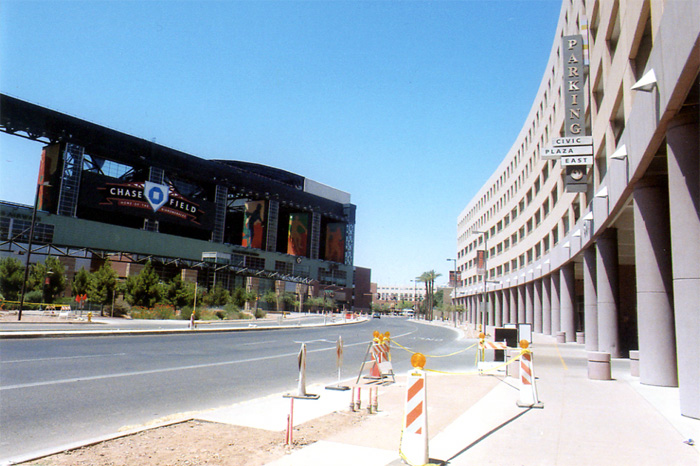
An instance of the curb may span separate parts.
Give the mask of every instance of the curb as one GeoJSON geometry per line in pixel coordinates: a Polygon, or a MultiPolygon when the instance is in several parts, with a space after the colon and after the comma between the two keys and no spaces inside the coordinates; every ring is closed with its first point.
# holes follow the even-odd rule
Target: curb
{"type": "Polygon", "coordinates": [[[348,325],[363,323],[369,320],[365,318],[354,321],[317,324],[276,326],[229,328],[216,329],[212,328],[197,329],[195,330],[186,328],[182,329],[126,330],[102,330],[92,331],[88,330],[84,331],[54,331],[36,332],[32,331],[0,332],[0,340],[8,339],[53,338],[86,337],[122,336],[147,335],[168,335],[177,334],[190,335],[200,333],[248,332],[255,331],[280,330],[348,325]]]}

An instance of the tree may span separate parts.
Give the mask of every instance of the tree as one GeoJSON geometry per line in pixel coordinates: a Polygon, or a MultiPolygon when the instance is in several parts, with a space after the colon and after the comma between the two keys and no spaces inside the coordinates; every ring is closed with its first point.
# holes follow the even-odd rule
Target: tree
{"type": "Polygon", "coordinates": [[[426,289],[426,295],[425,304],[423,308],[424,315],[427,320],[432,320],[433,316],[434,298],[434,287],[435,281],[441,274],[437,273],[433,270],[424,273],[417,279],[421,282],[425,283],[426,289]]]}
{"type": "Polygon", "coordinates": [[[194,301],[194,296],[195,286],[191,283],[183,282],[180,275],[176,275],[165,287],[163,296],[166,301],[177,309],[180,309],[188,305],[192,305],[194,301]]]}
{"type": "Polygon", "coordinates": [[[18,300],[21,290],[24,277],[24,268],[21,262],[17,259],[11,257],[0,259],[0,293],[8,300],[18,300]]]}
{"type": "Polygon", "coordinates": [[[138,276],[128,278],[126,296],[128,302],[132,305],[136,305],[151,308],[159,301],[161,294],[161,290],[159,285],[160,279],[149,260],[138,276]]]}
{"type": "Polygon", "coordinates": [[[239,308],[244,308],[246,300],[246,291],[243,287],[236,287],[231,295],[231,301],[239,308]]]}
{"type": "Polygon", "coordinates": [[[261,298],[263,302],[267,303],[270,307],[274,306],[273,310],[277,310],[278,304],[278,298],[277,293],[273,290],[268,290],[263,294],[262,298],[261,298]]]}
{"type": "Polygon", "coordinates": [[[300,304],[300,301],[298,297],[295,293],[287,292],[284,295],[283,300],[285,304],[289,305],[294,309],[298,309],[300,304]]]}
{"type": "Polygon", "coordinates": [[[203,300],[206,305],[211,306],[222,306],[231,302],[231,296],[228,290],[227,290],[220,285],[216,285],[213,290],[211,290],[204,296],[203,300]]]}
{"type": "MultiPolygon", "coordinates": [[[[71,285],[72,296],[76,296],[88,293],[90,282],[92,278],[90,273],[86,271],[83,266],[75,275],[71,285]]],[[[92,299],[92,296],[89,297],[92,299]]]]}
{"type": "Polygon", "coordinates": [[[66,278],[64,266],[60,262],[58,258],[51,256],[46,259],[44,263],[36,263],[31,266],[28,283],[28,290],[42,291],[45,301],[51,303],[55,297],[59,295],[64,291],[66,283],[66,278]]]}
{"type": "Polygon", "coordinates": [[[308,310],[313,311],[317,310],[318,307],[322,307],[324,304],[324,298],[322,297],[309,297],[305,300],[304,305],[308,310]]]}
{"type": "Polygon", "coordinates": [[[92,275],[89,284],[88,293],[92,301],[105,305],[112,303],[114,299],[114,293],[116,292],[117,282],[117,274],[111,266],[111,263],[108,258],[103,265],[92,275]]]}

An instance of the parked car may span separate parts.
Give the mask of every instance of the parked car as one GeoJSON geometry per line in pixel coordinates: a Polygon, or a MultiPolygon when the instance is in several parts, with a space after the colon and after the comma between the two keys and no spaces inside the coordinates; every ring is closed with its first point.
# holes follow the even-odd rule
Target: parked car
{"type": "Polygon", "coordinates": [[[381,315],[380,314],[375,312],[376,313],[373,313],[372,317],[378,319],[382,318],[381,317],[381,315]]]}

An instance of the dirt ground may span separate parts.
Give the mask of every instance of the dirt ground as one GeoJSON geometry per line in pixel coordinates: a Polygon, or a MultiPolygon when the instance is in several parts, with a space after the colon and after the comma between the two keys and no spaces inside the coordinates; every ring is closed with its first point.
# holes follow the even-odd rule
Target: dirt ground
{"type": "Polygon", "coordinates": [[[336,412],[294,427],[293,445],[285,446],[285,432],[275,432],[245,427],[194,420],[149,430],[21,464],[40,466],[221,466],[261,466],[305,446],[358,425],[368,416],[364,413],[336,412]]]}

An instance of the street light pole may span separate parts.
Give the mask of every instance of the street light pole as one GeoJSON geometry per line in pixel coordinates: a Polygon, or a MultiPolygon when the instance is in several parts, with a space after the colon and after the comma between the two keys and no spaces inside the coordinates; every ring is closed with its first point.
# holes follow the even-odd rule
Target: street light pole
{"type": "Polygon", "coordinates": [[[30,226],[27,253],[25,263],[24,279],[23,279],[21,291],[18,315],[18,321],[21,320],[25,297],[27,280],[28,280],[29,268],[33,239],[37,213],[40,188],[50,186],[48,182],[38,183],[36,189],[34,206],[30,226]]]}
{"type": "Polygon", "coordinates": [[[488,232],[484,231],[475,231],[475,233],[481,234],[484,239],[484,248],[483,265],[484,269],[483,278],[483,290],[481,308],[479,317],[478,321],[480,321],[483,325],[482,329],[485,330],[486,324],[485,320],[486,314],[486,295],[487,291],[486,289],[488,274],[487,258],[488,254],[487,237],[488,232]]]}
{"type": "Polygon", "coordinates": [[[453,289],[454,297],[452,298],[453,314],[453,322],[455,327],[457,327],[457,312],[455,303],[457,298],[457,259],[448,258],[447,261],[453,261],[454,265],[453,284],[453,289]]]}

